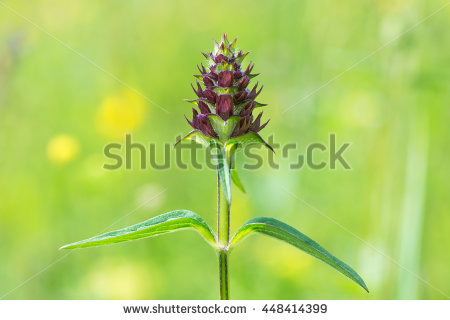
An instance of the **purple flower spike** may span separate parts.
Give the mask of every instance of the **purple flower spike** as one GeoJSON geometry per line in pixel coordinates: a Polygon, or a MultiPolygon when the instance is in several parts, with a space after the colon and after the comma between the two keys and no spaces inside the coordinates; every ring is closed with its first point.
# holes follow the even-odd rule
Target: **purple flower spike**
{"type": "Polygon", "coordinates": [[[231,135],[229,138],[238,137],[253,132],[257,133],[267,125],[268,121],[261,125],[262,112],[254,119],[253,115],[254,108],[264,106],[264,104],[254,101],[256,97],[260,94],[263,87],[258,88],[258,84],[254,85],[251,90],[247,88],[252,78],[258,74],[251,74],[254,67],[253,63],[248,64],[243,70],[241,65],[248,52],[235,49],[235,40],[231,44],[224,35],[220,43],[215,42],[215,48],[213,52],[203,53],[207,60],[207,64],[201,64],[197,67],[200,72],[199,78],[201,79],[204,86],[197,82],[196,87],[192,85],[193,90],[199,99],[197,101],[198,110],[193,110],[193,120],[188,122],[193,128],[200,131],[207,136],[217,138],[219,134],[215,132],[208,116],[212,114],[219,116],[222,120],[226,121],[233,116],[233,124],[236,123],[231,135]]]}

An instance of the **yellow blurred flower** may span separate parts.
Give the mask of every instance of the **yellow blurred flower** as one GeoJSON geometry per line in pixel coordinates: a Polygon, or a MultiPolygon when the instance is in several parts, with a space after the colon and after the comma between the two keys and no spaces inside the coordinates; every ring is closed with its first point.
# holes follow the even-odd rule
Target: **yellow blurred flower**
{"type": "Polygon", "coordinates": [[[97,115],[97,128],[101,134],[108,138],[122,138],[124,134],[132,132],[135,129],[143,122],[145,114],[145,102],[143,98],[130,90],[124,90],[122,93],[105,98],[101,105],[97,115]]]}
{"type": "Polygon", "coordinates": [[[47,156],[49,160],[53,163],[58,164],[64,164],[69,162],[75,158],[79,152],[80,146],[78,140],[74,137],[70,135],[64,134],[59,134],[50,139],[47,146],[47,156]]]}

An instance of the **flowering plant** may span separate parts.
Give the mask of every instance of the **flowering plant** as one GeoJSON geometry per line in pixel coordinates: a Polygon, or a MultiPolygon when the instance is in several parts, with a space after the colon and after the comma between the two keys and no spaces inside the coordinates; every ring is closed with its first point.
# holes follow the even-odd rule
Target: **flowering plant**
{"type": "Polygon", "coordinates": [[[192,140],[211,148],[217,159],[217,187],[218,193],[217,224],[217,232],[214,232],[200,216],[188,210],[177,210],[160,215],[138,224],[122,229],[110,232],[64,246],[61,249],[85,248],[140,239],[189,228],[198,231],[217,253],[219,268],[220,299],[229,299],[229,284],[228,261],[231,251],[247,236],[258,233],[281,240],[326,263],[358,284],[368,292],[367,288],[361,277],[349,266],[331,254],[316,242],[294,228],[276,219],[267,217],[257,217],[249,220],[230,237],[231,199],[231,182],[244,192],[244,190],[235,168],[235,155],[238,149],[250,144],[260,144],[274,151],[261,137],[258,132],[266,126],[268,122],[261,124],[262,112],[254,119],[253,110],[266,105],[255,101],[263,87],[258,90],[258,83],[251,90],[247,89],[251,79],[259,74],[252,74],[253,64],[249,64],[246,69],[242,69],[242,62],[248,54],[236,48],[236,39],[230,43],[224,34],[219,44],[214,40],[214,50],[204,55],[207,60],[207,67],[202,65],[198,67],[200,74],[195,76],[204,84],[197,83],[193,88],[198,98],[189,101],[196,105],[198,110],[194,108],[192,120],[187,120],[194,130],[178,142],[185,140],[192,140]]]}

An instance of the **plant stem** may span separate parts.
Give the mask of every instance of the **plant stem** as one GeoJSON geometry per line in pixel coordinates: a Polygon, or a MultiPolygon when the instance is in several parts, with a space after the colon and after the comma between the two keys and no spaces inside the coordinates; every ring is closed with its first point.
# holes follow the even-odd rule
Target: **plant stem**
{"type": "Polygon", "coordinates": [[[219,271],[220,295],[221,300],[229,300],[229,288],[228,265],[228,249],[230,233],[230,209],[224,195],[220,182],[219,172],[218,170],[217,177],[217,186],[218,198],[217,202],[218,218],[217,226],[218,230],[218,239],[219,271]]]}
{"type": "Polygon", "coordinates": [[[220,299],[223,300],[229,300],[229,288],[228,267],[228,254],[226,250],[220,250],[219,253],[219,263],[220,285],[220,299]]]}

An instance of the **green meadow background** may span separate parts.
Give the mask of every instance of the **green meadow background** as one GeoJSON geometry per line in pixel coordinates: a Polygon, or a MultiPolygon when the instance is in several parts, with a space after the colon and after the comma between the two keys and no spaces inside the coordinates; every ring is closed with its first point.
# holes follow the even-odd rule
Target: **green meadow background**
{"type": "Polygon", "coordinates": [[[103,149],[108,142],[123,142],[125,133],[131,132],[135,141],[156,143],[157,159],[162,162],[163,143],[175,143],[176,137],[190,131],[183,114],[191,115],[191,106],[182,99],[195,97],[190,87],[197,64],[205,60],[199,51],[212,50],[212,39],[225,32],[232,38],[239,36],[238,47],[251,51],[247,62],[253,61],[264,89],[258,100],[267,104],[263,118],[272,120],[261,133],[264,138],[273,135],[278,143],[298,142],[298,149],[285,160],[278,151],[279,170],[265,165],[256,171],[242,170],[243,155],[238,166],[247,191],[246,196],[233,186],[232,231],[253,216],[273,216],[297,228],[353,267],[366,281],[370,294],[326,265],[283,243],[259,235],[248,238],[230,257],[231,297],[235,299],[446,299],[450,293],[449,147],[450,95],[450,6],[423,20],[444,5],[446,1],[360,1],[356,0],[328,1],[174,1],[111,1],[1,0],[0,5],[0,297],[4,299],[218,299],[218,270],[216,254],[195,232],[186,231],[125,244],[73,251],[57,251],[62,245],[142,221],[170,210],[185,208],[200,214],[215,229],[215,172],[211,170],[182,170],[173,164],[169,170],[138,169],[139,157],[135,156],[132,170],[105,171],[103,149]],[[351,141],[352,145],[344,154],[352,169],[291,170],[288,164],[312,142],[328,143],[329,133],[336,133],[338,144],[351,141]]]}

